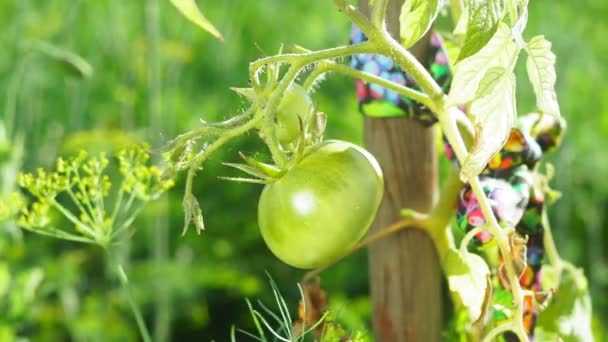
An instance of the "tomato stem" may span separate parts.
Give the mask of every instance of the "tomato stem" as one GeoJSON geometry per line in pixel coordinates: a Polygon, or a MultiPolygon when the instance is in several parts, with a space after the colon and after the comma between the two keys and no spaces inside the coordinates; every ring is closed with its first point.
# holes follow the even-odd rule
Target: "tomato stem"
{"type": "Polygon", "coordinates": [[[371,11],[371,21],[373,25],[377,28],[381,30],[385,30],[385,21],[388,3],[388,0],[376,0],[373,5],[371,11]]]}
{"type": "Polygon", "coordinates": [[[332,261],[309,272],[304,275],[302,282],[304,283],[313,278],[328,268],[359,250],[377,241],[403,229],[410,228],[425,230],[427,229],[427,218],[423,219],[403,219],[392,224],[372,234],[360,242],[352,248],[344,255],[340,258],[332,261]]]}
{"type": "Polygon", "coordinates": [[[370,73],[358,70],[342,64],[337,64],[331,61],[322,61],[316,69],[309,75],[304,84],[304,87],[308,89],[312,88],[316,81],[326,73],[330,72],[334,72],[356,79],[360,79],[368,82],[377,84],[383,87],[394,91],[401,95],[407,97],[428,107],[433,106],[433,103],[428,95],[413,89],[406,87],[370,73]]]}

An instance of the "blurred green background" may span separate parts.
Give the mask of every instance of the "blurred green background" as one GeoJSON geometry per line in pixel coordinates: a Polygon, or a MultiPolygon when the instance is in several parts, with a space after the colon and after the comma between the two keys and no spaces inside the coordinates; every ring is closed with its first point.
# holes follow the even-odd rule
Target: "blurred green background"
{"type": "MultiPolygon", "coordinates": [[[[187,21],[166,1],[0,0],[0,108],[3,128],[11,128],[5,140],[0,130],[1,194],[13,192],[16,171],[52,166],[56,157],[85,149],[95,153],[146,140],[156,151],[173,136],[197,126],[199,120],[218,120],[238,112],[244,103],[228,86],[246,86],[248,63],[262,55],[276,52],[282,43],[296,43],[313,50],[347,43],[350,23],[333,8],[331,1],[280,0],[231,0],[198,2],[226,38],[222,44],[187,21]],[[82,55],[95,69],[92,79],[82,79],[43,54],[31,52],[28,43],[41,40],[82,55]],[[158,19],[153,13],[158,5],[158,19]]],[[[298,295],[296,284],[304,273],[286,266],[272,256],[263,243],[257,230],[256,209],[260,186],[224,182],[215,178],[228,172],[219,162],[237,160],[237,150],[253,155],[267,152],[253,133],[217,153],[196,178],[195,191],[205,215],[207,230],[200,236],[191,231],[180,238],[183,216],[181,205],[183,179],[169,194],[168,199],[152,203],[137,224],[138,232],[122,251],[129,259],[128,270],[136,287],[136,296],[156,337],[227,341],[231,324],[252,330],[245,298],[257,298],[272,305],[271,293],[265,270],[274,278],[295,311],[298,295]]],[[[563,114],[569,123],[568,134],[561,148],[549,157],[558,170],[553,185],[565,195],[549,213],[561,255],[584,268],[590,282],[598,336],[608,322],[608,190],[608,157],[605,152],[608,133],[608,66],[608,3],[603,0],[568,1],[531,3],[527,37],[542,33],[551,41],[558,60],[558,94],[563,114]]],[[[137,330],[116,282],[104,272],[103,255],[97,248],[52,240],[5,226],[0,231],[0,281],[9,274],[17,291],[9,291],[2,300],[12,303],[10,312],[0,316],[0,340],[11,334],[44,341],[74,340],[83,341],[137,340],[137,330]]],[[[360,251],[323,274],[323,284],[340,319],[348,329],[369,330],[369,306],[366,253],[360,251]]],[[[352,82],[340,77],[331,77],[314,96],[321,110],[329,114],[328,136],[361,143],[362,120],[357,113],[352,82]]],[[[518,103],[521,114],[533,110],[534,99],[524,74],[520,72],[518,103]]]]}

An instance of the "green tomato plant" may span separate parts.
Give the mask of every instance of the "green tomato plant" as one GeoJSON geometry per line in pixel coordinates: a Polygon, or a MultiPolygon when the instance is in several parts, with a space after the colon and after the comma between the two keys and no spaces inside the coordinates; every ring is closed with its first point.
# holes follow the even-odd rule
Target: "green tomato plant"
{"type": "MultiPolygon", "coordinates": [[[[526,266],[524,246],[526,237],[517,235],[515,228],[497,217],[480,177],[491,160],[505,145],[517,121],[514,67],[523,51],[527,54],[526,66],[540,116],[561,116],[556,94],[555,56],[551,51],[551,43],[540,35],[526,41],[523,36],[527,21],[528,0],[452,0],[449,5],[454,23],[453,81],[447,94],[408,49],[426,35],[446,4],[440,1],[406,1],[400,14],[401,37],[396,39],[388,33],[385,22],[388,0],[370,1],[369,19],[346,0],[332,0],[337,8],[369,38],[360,43],[313,51],[300,46],[252,62],[249,67],[249,88],[232,88],[248,101],[248,108],[223,122],[203,122],[201,126],[178,136],[169,143],[163,156],[167,165],[164,169],[146,165],[146,153],[139,149],[119,155],[121,185],[113,197],[113,209],[107,208],[111,181],[104,173],[109,161],[103,156],[86,160],[84,156],[58,161],[56,171],[22,175],[18,183],[37,199],[32,205],[0,206],[0,213],[15,218],[21,227],[34,232],[73,241],[98,244],[106,251],[128,293],[128,278],[112,252],[112,245],[128,232],[134,219],[145,203],[156,198],[171,186],[176,173],[186,172],[184,200],[185,223],[183,234],[192,222],[199,233],[205,229],[202,211],[192,191],[195,176],[214,152],[236,138],[254,130],[264,142],[272,158],[272,165],[241,154],[245,163],[224,163],[250,175],[246,177],[222,177],[226,180],[264,184],[258,207],[260,232],[271,251],[284,262],[300,268],[316,268],[304,277],[309,279],[350,253],[394,232],[409,228],[422,229],[430,235],[437,249],[453,300],[465,322],[464,336],[489,342],[506,332],[523,342],[529,340],[524,321],[526,301],[530,299],[535,310],[542,310],[550,294],[561,287],[562,274],[569,280],[581,271],[559,257],[546,222],[544,240],[548,264],[542,276],[552,279],[546,294],[522,288],[520,279],[526,266]],[[460,170],[452,172],[436,206],[429,214],[403,209],[403,219],[360,242],[370,225],[382,198],[383,178],[379,165],[368,151],[347,142],[324,139],[326,115],[315,110],[312,93],[330,72],[376,84],[423,105],[433,113],[460,166],[460,170]],[[418,89],[414,89],[340,63],[340,59],[359,54],[375,54],[389,57],[416,82],[418,89]],[[467,232],[457,247],[449,226],[454,213],[454,203],[465,183],[478,202],[485,223],[467,232]],[[491,234],[495,251],[483,254],[470,251],[470,242],[480,233],[491,234]],[[48,212],[55,209],[74,225],[73,230],[54,228],[48,212]],[[494,282],[501,284],[499,290],[493,292],[494,282]],[[72,200],[71,209],[61,203],[72,200]],[[499,268],[492,258],[501,260],[499,268]]],[[[205,17],[192,0],[171,0],[175,7],[194,23],[221,39],[221,35],[205,17]]],[[[582,303],[562,306],[588,309],[586,298],[586,282],[575,282],[575,292],[582,303]]],[[[128,297],[144,340],[149,340],[147,329],[132,298],[128,297]]],[[[566,336],[559,326],[542,326],[544,335],[566,336]]],[[[545,189],[550,175],[543,177],[545,189]]]]}
{"type": "MultiPolygon", "coordinates": [[[[306,151],[319,142],[319,130],[311,116],[300,117],[300,137],[295,145],[286,146],[284,129],[295,124],[286,124],[284,103],[292,102],[293,90],[301,87],[311,93],[330,72],[376,84],[417,102],[433,112],[461,168],[451,176],[435,209],[427,215],[404,210],[405,219],[352,247],[351,251],[398,230],[410,227],[423,227],[433,238],[455,302],[464,309],[469,323],[468,335],[489,341],[506,332],[522,341],[528,340],[528,333],[524,327],[525,301],[532,295],[535,309],[547,303],[520,285],[521,273],[527,262],[523,260],[522,243],[513,227],[498,220],[480,178],[488,163],[504,146],[517,122],[514,67],[523,51],[527,54],[527,71],[536,99],[536,109],[543,116],[561,116],[556,94],[555,56],[551,51],[551,43],[540,35],[526,41],[523,36],[527,21],[527,0],[450,1],[450,7],[455,24],[456,52],[452,61],[453,78],[450,90],[447,94],[408,49],[427,33],[444,5],[437,1],[407,1],[401,12],[401,37],[397,40],[388,33],[385,24],[387,0],[370,1],[371,13],[369,20],[345,0],[333,0],[337,8],[369,38],[360,43],[314,51],[298,46],[290,46],[290,52],[262,58],[249,64],[250,88],[236,90],[250,100],[250,107],[241,114],[225,122],[205,125],[174,140],[167,158],[179,170],[187,170],[185,199],[186,223],[194,221],[199,229],[204,228],[201,212],[190,190],[194,175],[210,154],[229,140],[251,130],[256,130],[268,147],[275,165],[231,165],[260,178],[256,179],[236,178],[231,180],[266,183],[259,205],[261,231],[271,250],[287,263],[302,267],[320,266],[309,262],[306,248],[313,246],[323,247],[322,241],[334,232],[319,234],[316,241],[300,238],[300,231],[323,224],[342,225],[323,215],[302,217],[294,214],[293,197],[300,194],[297,184],[275,194],[274,189],[287,182],[306,160],[306,151]],[[465,182],[476,198],[486,223],[468,232],[457,249],[447,227],[453,214],[454,199],[465,182]],[[414,79],[419,89],[409,88],[367,72],[351,68],[338,62],[342,58],[358,54],[375,54],[388,56],[414,79]],[[469,245],[475,234],[490,233],[502,262],[499,271],[478,255],[469,251],[469,245]],[[509,299],[501,319],[488,319],[488,310],[493,297],[490,277],[497,273],[509,299]],[[314,220],[315,224],[307,226],[307,219],[314,220]],[[469,139],[473,142],[468,148],[464,141],[469,139]],[[462,106],[467,106],[467,114],[463,113],[462,106]]],[[[569,274],[576,269],[558,256],[547,225],[544,245],[550,265],[546,269],[558,280],[550,290],[558,289],[562,272],[569,274]]],[[[335,254],[321,260],[328,263],[307,275],[315,275],[332,263],[336,255],[345,254],[344,243],[334,245],[335,254]]],[[[328,163],[307,174],[317,173],[319,180],[327,173],[335,173],[335,165],[328,163]]],[[[358,240],[361,235],[357,225],[342,229],[358,240]]],[[[300,107],[308,108],[308,96],[300,95],[300,107]]],[[[314,184],[320,194],[328,187],[314,184]]],[[[299,116],[304,109],[291,109],[299,116]]]]}

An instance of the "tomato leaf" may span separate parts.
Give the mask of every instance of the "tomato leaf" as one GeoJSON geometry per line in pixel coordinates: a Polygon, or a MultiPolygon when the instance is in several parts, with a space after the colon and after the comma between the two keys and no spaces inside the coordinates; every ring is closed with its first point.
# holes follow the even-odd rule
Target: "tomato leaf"
{"type": "Polygon", "coordinates": [[[223,37],[213,24],[205,17],[199,8],[194,0],[170,0],[171,2],[179,12],[189,20],[221,41],[223,41],[223,37]]]}
{"type": "Polygon", "coordinates": [[[459,62],[455,66],[454,77],[448,97],[448,103],[451,105],[458,105],[467,103],[475,98],[479,84],[488,69],[499,66],[503,67],[507,70],[512,70],[513,66],[513,61],[519,50],[516,44],[513,40],[509,27],[505,24],[501,23],[489,43],[473,56],[459,62]]]}
{"type": "Polygon", "coordinates": [[[467,12],[467,26],[465,39],[458,60],[462,60],[473,55],[482,49],[491,39],[496,32],[504,12],[505,4],[505,0],[465,0],[467,12]]]}
{"type": "Polygon", "coordinates": [[[560,269],[554,266],[550,265],[542,265],[542,291],[550,291],[559,288],[559,278],[561,273],[560,269]]]}
{"type": "Polygon", "coordinates": [[[522,35],[527,25],[528,21],[528,14],[527,1],[524,3],[519,4],[520,11],[519,16],[516,20],[512,28],[512,31],[515,36],[523,40],[523,36],[522,35]]]}
{"type": "Polygon", "coordinates": [[[426,34],[435,18],[438,12],[439,6],[438,0],[409,0],[404,2],[401,10],[400,19],[400,33],[402,45],[406,48],[410,47],[426,34]]]}
{"type": "Polygon", "coordinates": [[[475,254],[467,253],[464,257],[455,250],[450,250],[447,255],[444,264],[444,270],[447,276],[449,288],[455,298],[467,311],[471,320],[477,320],[483,312],[484,302],[486,298],[486,292],[490,290],[487,285],[487,278],[490,272],[486,263],[481,257],[475,254]]]}
{"type": "Polygon", "coordinates": [[[242,96],[246,99],[251,102],[256,98],[255,90],[251,87],[247,88],[231,87],[230,89],[234,91],[238,94],[242,96]]]}
{"type": "Polygon", "coordinates": [[[497,287],[493,295],[493,304],[492,302],[493,318],[494,320],[499,321],[505,320],[511,317],[514,309],[513,296],[511,292],[512,291],[508,291],[501,287],[497,287]]]}
{"type": "Polygon", "coordinates": [[[501,68],[490,68],[480,82],[481,96],[473,102],[470,108],[470,113],[473,117],[475,126],[477,130],[475,143],[463,164],[461,171],[461,179],[467,181],[479,175],[493,155],[500,150],[508,138],[511,130],[516,124],[517,118],[515,98],[515,75],[511,72],[507,73],[501,68]]]}
{"type": "Polygon", "coordinates": [[[478,88],[475,95],[477,99],[489,95],[497,84],[500,82],[501,78],[505,76],[506,71],[504,67],[497,66],[492,68],[488,69],[483,77],[480,81],[478,88]]]}
{"type": "Polygon", "coordinates": [[[459,37],[457,38],[463,39],[466,37],[466,33],[468,20],[468,13],[467,11],[463,11],[460,16],[457,22],[453,31],[454,36],[455,35],[459,37]]]}
{"type": "Polygon", "coordinates": [[[539,314],[537,323],[538,328],[547,334],[553,333],[559,335],[564,342],[585,341],[593,341],[591,326],[592,316],[591,302],[588,287],[587,281],[581,269],[575,269],[565,268],[558,291],[556,293],[546,309],[539,314]]]}
{"type": "Polygon", "coordinates": [[[556,77],[555,64],[556,58],[551,49],[551,43],[542,36],[535,36],[529,41],[526,51],[528,52],[527,67],[528,76],[533,87],[536,97],[536,104],[539,110],[545,113],[556,116],[560,116],[560,111],[555,90],[556,77]]]}

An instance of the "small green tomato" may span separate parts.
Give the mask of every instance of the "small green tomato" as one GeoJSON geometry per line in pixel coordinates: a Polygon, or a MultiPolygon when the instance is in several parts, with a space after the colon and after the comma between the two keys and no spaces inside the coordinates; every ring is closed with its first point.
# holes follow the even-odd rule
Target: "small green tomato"
{"type": "Polygon", "coordinates": [[[292,266],[300,268],[315,268],[341,257],[365,235],[377,212],[383,195],[383,176],[379,165],[373,156],[362,148],[350,143],[341,141],[328,141],[309,147],[301,161],[288,170],[282,177],[265,187],[259,200],[258,219],[262,237],[272,252],[282,261],[292,266]]]}
{"type": "Polygon", "coordinates": [[[300,127],[298,117],[305,123],[311,114],[313,105],[312,99],[304,87],[296,83],[293,83],[286,92],[278,106],[276,115],[277,119],[277,125],[276,132],[279,142],[283,145],[287,145],[296,141],[299,136],[300,127]]]}

